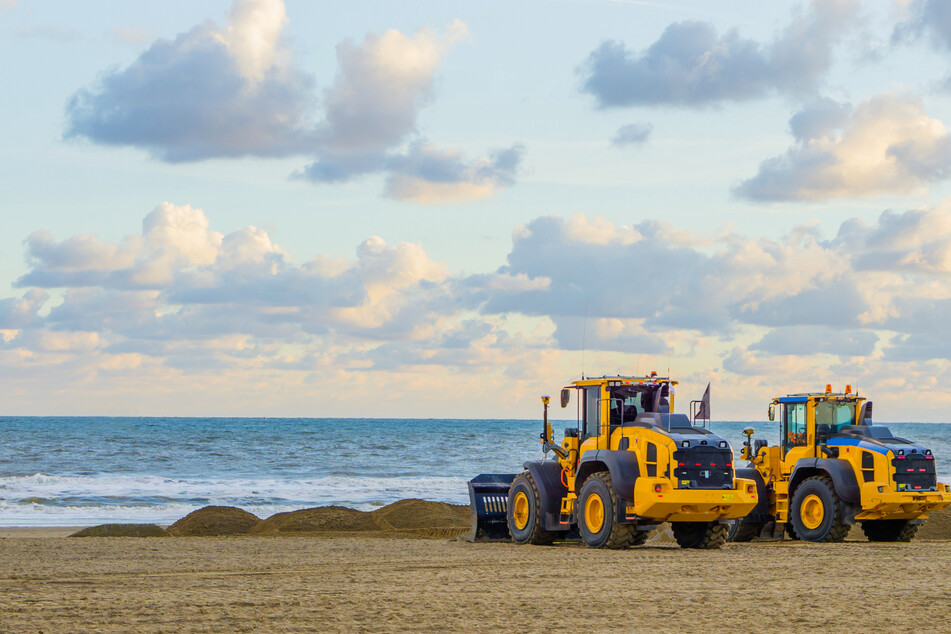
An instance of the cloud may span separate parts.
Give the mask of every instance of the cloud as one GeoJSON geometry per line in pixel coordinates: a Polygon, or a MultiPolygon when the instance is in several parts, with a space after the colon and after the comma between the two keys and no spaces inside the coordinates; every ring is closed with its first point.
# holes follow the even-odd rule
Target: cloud
{"type": "Polygon", "coordinates": [[[281,0],[236,0],[226,27],[206,22],[171,40],[159,39],[126,69],[105,73],[97,87],[80,89],[67,103],[67,137],[84,137],[99,144],[141,147],[160,160],[171,162],[192,161],[216,157],[283,156],[300,153],[309,146],[308,114],[313,105],[310,93],[314,80],[294,68],[280,35],[287,18],[281,0]]]}
{"type": "Polygon", "coordinates": [[[381,35],[369,34],[360,45],[346,39],[337,46],[338,73],[332,86],[326,90],[324,99],[325,119],[319,134],[321,143],[326,152],[357,155],[378,153],[398,144],[415,130],[418,110],[432,101],[435,72],[449,46],[469,35],[465,24],[456,19],[443,35],[424,28],[411,38],[393,29],[381,35]]]}
{"type": "Polygon", "coordinates": [[[67,138],[85,138],[98,144],[137,147],[166,162],[187,162],[214,158],[306,156],[311,162],[294,175],[316,183],[337,183],[377,172],[386,175],[386,194],[400,201],[441,202],[484,198],[513,183],[524,149],[517,144],[483,158],[465,159],[456,148],[439,148],[419,135],[416,122],[423,107],[433,104],[436,73],[450,47],[469,36],[466,25],[457,19],[441,32],[423,28],[411,37],[395,30],[367,35],[361,43],[346,39],[337,46],[338,73],[318,99],[313,78],[299,69],[282,36],[288,20],[282,0],[236,0],[223,27],[208,21],[171,40],[158,39],[127,68],[106,72],[96,86],[79,89],[67,103],[67,138]]]}
{"type": "Polygon", "coordinates": [[[621,147],[633,145],[641,145],[647,141],[653,129],[652,125],[648,123],[636,123],[623,126],[617,130],[611,140],[612,145],[616,147],[621,147]]]}
{"type": "Polygon", "coordinates": [[[7,11],[11,9],[17,8],[19,5],[18,0],[0,0],[0,15],[7,11]]]}
{"type": "Polygon", "coordinates": [[[595,97],[600,108],[666,104],[690,107],[701,107],[729,101],[743,101],[760,98],[776,93],[798,95],[813,92],[832,62],[833,49],[841,37],[854,23],[858,5],[854,0],[812,1],[807,11],[797,11],[784,31],[766,45],[740,36],[734,29],[720,36],[713,25],[705,22],[687,21],[670,24],[657,41],[641,52],[634,53],[618,41],[606,41],[593,51],[580,69],[583,79],[583,91],[595,97]]]}
{"type": "Polygon", "coordinates": [[[753,351],[760,351],[773,355],[806,355],[825,354],[846,357],[859,356],[866,357],[872,355],[879,338],[876,333],[866,330],[844,330],[827,327],[797,324],[797,325],[775,328],[766,333],[760,340],[748,347],[753,351]]]}
{"type": "Polygon", "coordinates": [[[894,43],[918,39],[924,35],[928,36],[934,45],[942,48],[951,49],[951,6],[942,0],[911,0],[907,7],[909,16],[906,20],[895,27],[892,38],[894,43]]]}
{"type": "Polygon", "coordinates": [[[390,157],[391,172],[386,185],[387,195],[398,200],[409,200],[421,203],[441,203],[463,200],[489,198],[500,188],[513,184],[524,153],[524,146],[517,144],[505,149],[492,152],[489,157],[473,161],[466,161],[457,150],[442,150],[430,144],[413,144],[405,155],[390,157]]]}
{"type": "Polygon", "coordinates": [[[927,115],[920,101],[881,94],[862,103],[846,118],[847,107],[827,101],[809,106],[792,118],[790,126],[798,141],[785,154],[765,160],[760,164],[758,173],[735,188],[734,193],[745,198],[762,201],[813,201],[846,197],[873,197],[878,195],[907,193],[948,178],[951,161],[951,138],[942,122],[927,115]]]}
{"type": "Polygon", "coordinates": [[[192,398],[226,394],[229,407],[244,402],[247,393],[311,407],[315,391],[332,402],[341,396],[321,386],[371,386],[396,400],[423,398],[437,381],[447,389],[463,380],[486,399],[504,389],[537,391],[577,370],[579,349],[586,350],[586,368],[595,372],[630,372],[670,361],[677,374],[699,391],[710,378],[741,394],[815,388],[799,377],[851,375],[857,362],[866,380],[894,390],[895,367],[915,379],[951,375],[944,316],[951,310],[951,201],[933,208],[883,212],[875,221],[848,220],[828,239],[813,225],[795,226],[779,237],[746,237],[725,229],[697,232],[650,219],[623,226],[598,216],[540,217],[515,230],[509,256],[495,271],[463,276],[430,257],[421,245],[367,237],[346,257],[319,254],[298,263],[262,228],[247,226],[223,235],[199,208],[165,202],[148,213],[138,233],[113,242],[85,233],[58,240],[39,230],[25,241],[28,271],[17,282],[21,294],[0,299],[0,376],[14,389],[48,397],[52,386],[71,398],[94,391],[101,399],[88,401],[90,410],[115,390],[179,399],[197,383],[205,389],[192,398]]]}

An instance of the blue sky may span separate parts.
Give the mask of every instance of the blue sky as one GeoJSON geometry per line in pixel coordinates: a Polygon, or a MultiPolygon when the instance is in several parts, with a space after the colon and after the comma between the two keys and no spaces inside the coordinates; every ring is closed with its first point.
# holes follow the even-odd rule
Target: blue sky
{"type": "Polygon", "coordinates": [[[768,399],[780,393],[851,383],[880,402],[876,412],[886,420],[946,420],[951,344],[943,326],[951,301],[951,99],[951,10],[938,0],[794,2],[364,2],[340,4],[267,0],[147,3],[40,3],[0,0],[0,79],[8,92],[1,102],[0,371],[5,414],[60,414],[528,417],[537,413],[537,398],[581,373],[671,372],[691,399],[711,380],[717,418],[760,418],[768,399]]]}

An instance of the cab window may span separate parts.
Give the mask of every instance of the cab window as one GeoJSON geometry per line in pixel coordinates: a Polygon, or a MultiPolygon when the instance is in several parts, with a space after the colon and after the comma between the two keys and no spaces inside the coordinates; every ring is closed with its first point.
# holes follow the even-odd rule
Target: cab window
{"type": "Polygon", "coordinates": [[[783,429],[782,440],[784,452],[793,447],[806,445],[806,403],[785,403],[783,411],[783,429]]]}
{"type": "Polygon", "coordinates": [[[852,425],[855,417],[855,402],[848,402],[824,401],[817,403],[815,411],[816,424],[826,424],[831,426],[833,432],[839,432],[842,426],[848,425],[852,425]]]}

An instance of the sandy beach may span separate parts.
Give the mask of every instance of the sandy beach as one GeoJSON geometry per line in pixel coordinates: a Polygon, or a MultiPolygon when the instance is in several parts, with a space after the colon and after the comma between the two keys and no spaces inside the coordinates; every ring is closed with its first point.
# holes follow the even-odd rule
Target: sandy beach
{"type": "Polygon", "coordinates": [[[951,541],[916,540],[908,544],[767,542],[728,545],[719,551],[686,551],[665,543],[622,551],[595,551],[576,545],[540,547],[446,539],[370,536],[344,532],[289,536],[66,539],[50,528],[45,538],[10,529],[0,532],[0,628],[3,632],[148,631],[551,631],[780,629],[785,630],[869,629],[899,631],[947,629],[946,616],[934,608],[951,602],[951,541]]]}

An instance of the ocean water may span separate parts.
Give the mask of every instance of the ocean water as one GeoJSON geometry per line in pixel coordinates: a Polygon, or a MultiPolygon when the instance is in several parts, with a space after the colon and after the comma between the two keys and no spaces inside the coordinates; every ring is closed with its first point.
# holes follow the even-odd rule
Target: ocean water
{"type": "MultiPolygon", "coordinates": [[[[112,522],[153,522],[166,525],[201,507],[212,504],[239,506],[261,517],[288,510],[334,504],[369,510],[407,497],[463,504],[468,504],[467,480],[480,473],[517,473],[524,461],[542,457],[538,437],[542,424],[536,420],[156,418],[67,417],[0,417],[0,526],[84,526],[112,522]]],[[[919,442],[935,451],[939,480],[951,482],[951,423],[891,423],[893,434],[919,442]]],[[[774,444],[779,438],[778,423],[712,422],[712,430],[729,440],[738,454],[745,426],[756,427],[756,436],[774,444]]],[[[558,442],[564,427],[575,425],[574,421],[554,421],[558,442]]]]}

